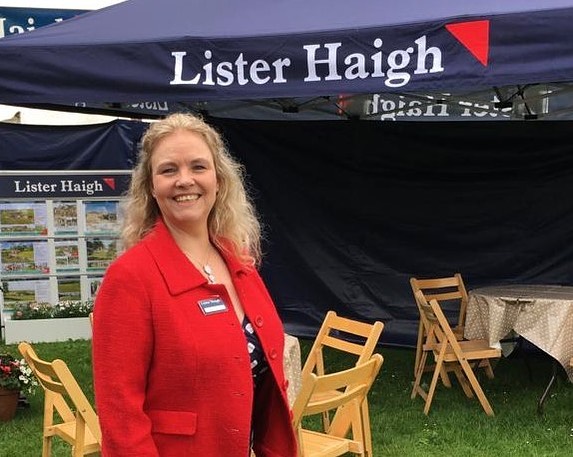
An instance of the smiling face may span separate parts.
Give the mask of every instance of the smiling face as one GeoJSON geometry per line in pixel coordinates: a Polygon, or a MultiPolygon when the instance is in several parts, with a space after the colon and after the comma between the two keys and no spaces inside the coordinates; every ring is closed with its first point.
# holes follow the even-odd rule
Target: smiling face
{"type": "Polygon", "coordinates": [[[156,201],[167,225],[180,230],[191,230],[195,231],[207,229],[207,218],[215,202],[218,185],[216,172],[212,153],[207,144],[200,135],[186,130],[178,130],[162,139],[157,144],[152,154],[151,163],[153,197],[156,201]]]}

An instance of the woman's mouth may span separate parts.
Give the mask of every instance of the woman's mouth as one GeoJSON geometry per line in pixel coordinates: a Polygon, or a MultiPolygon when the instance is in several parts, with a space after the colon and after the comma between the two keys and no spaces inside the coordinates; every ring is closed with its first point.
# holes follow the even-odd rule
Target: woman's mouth
{"type": "Polygon", "coordinates": [[[200,196],[199,194],[191,194],[187,195],[183,195],[177,196],[174,198],[176,202],[182,202],[193,201],[197,200],[200,196]]]}

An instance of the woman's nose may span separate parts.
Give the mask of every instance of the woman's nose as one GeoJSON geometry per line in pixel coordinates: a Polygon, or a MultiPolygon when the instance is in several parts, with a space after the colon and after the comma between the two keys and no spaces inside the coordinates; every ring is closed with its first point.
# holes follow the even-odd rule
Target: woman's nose
{"type": "Polygon", "coordinates": [[[194,177],[192,173],[186,171],[182,172],[181,172],[176,182],[176,186],[180,187],[184,187],[193,185],[195,181],[194,182],[194,177]]]}

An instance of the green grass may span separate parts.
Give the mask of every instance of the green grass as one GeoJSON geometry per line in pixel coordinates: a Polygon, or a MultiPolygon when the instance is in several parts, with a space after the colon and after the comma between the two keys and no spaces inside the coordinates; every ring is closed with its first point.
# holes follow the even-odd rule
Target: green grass
{"type": "MultiPolygon", "coordinates": [[[[455,381],[452,389],[438,388],[428,417],[423,414],[423,402],[420,398],[410,399],[414,350],[381,347],[377,350],[386,358],[369,398],[374,451],[376,456],[409,457],[471,457],[484,456],[507,457],[544,457],[573,455],[573,386],[562,377],[558,378],[545,405],[545,412],[540,417],[537,413],[537,402],[551,374],[551,360],[538,354],[501,359],[494,368],[496,377],[492,381],[480,375],[479,379],[496,413],[496,417],[487,417],[476,399],[467,399],[455,381]]],[[[19,410],[14,420],[0,425],[0,457],[37,457],[41,456],[42,392],[38,391],[30,400],[30,408],[19,410]]],[[[93,400],[90,358],[90,341],[33,344],[39,355],[45,359],[60,358],[66,361],[89,398],[93,400]]],[[[55,439],[53,457],[70,456],[70,450],[55,439]]],[[[4,346],[0,344],[0,352],[9,351],[17,355],[16,346],[4,346]]],[[[301,341],[303,358],[310,347],[310,341],[301,341]]],[[[345,361],[341,359],[334,362],[343,366],[345,361]]]]}

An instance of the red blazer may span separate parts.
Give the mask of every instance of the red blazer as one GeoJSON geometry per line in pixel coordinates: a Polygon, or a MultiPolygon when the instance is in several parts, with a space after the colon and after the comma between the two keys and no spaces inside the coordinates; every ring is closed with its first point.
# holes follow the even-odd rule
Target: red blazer
{"type": "Polygon", "coordinates": [[[153,231],[135,246],[118,257],[109,267],[98,291],[94,307],[93,362],[96,406],[102,428],[104,457],[248,457],[251,425],[254,431],[254,447],[257,457],[295,457],[297,453],[283,368],[284,329],[268,292],[256,270],[246,268],[231,256],[225,259],[246,314],[255,328],[270,367],[264,382],[257,390],[257,398],[253,398],[253,384],[245,336],[232,308],[231,301],[224,285],[210,285],[179,249],[162,221],[158,221],[153,231]],[[227,306],[227,311],[204,314],[205,300],[221,298],[227,306]]]}

